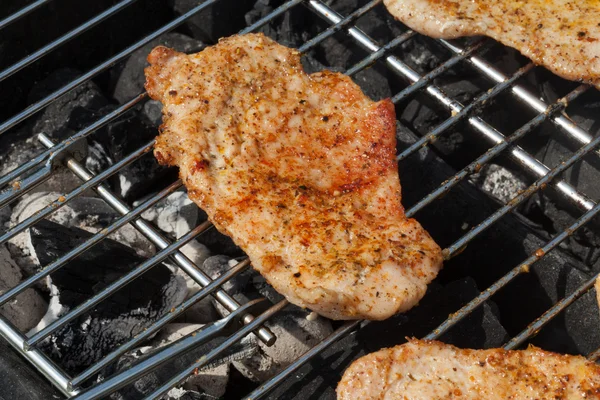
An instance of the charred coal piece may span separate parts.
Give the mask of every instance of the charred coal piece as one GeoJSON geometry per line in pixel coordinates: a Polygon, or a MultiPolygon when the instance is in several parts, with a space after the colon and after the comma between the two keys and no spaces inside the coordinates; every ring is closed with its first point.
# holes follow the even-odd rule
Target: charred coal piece
{"type": "MultiPolygon", "coordinates": [[[[243,341],[234,345],[217,359],[198,371],[188,379],[182,388],[175,388],[170,391],[166,398],[178,399],[185,395],[189,398],[210,399],[219,398],[224,394],[228,379],[229,363],[235,360],[247,358],[256,352],[256,343],[252,341],[243,341]],[[220,374],[218,381],[212,382],[214,386],[210,387],[211,374],[220,374]]],[[[172,359],[125,388],[109,397],[114,400],[130,400],[144,398],[163,384],[176,373],[188,367],[202,356],[206,354],[224,341],[225,337],[217,337],[190,350],[172,359]]],[[[166,330],[171,332],[167,334],[161,333],[159,342],[155,341],[148,346],[131,351],[122,356],[115,364],[103,371],[100,379],[123,371],[139,360],[151,356],[176,340],[188,336],[202,327],[198,325],[188,325],[181,328],[166,330]]]]}
{"type": "MultiPolygon", "coordinates": [[[[175,276],[166,265],[160,263],[135,281],[116,292],[87,314],[73,321],[50,336],[40,347],[67,371],[75,373],[97,361],[117,346],[134,336],[182,301],[185,294],[184,282],[175,276]]],[[[58,271],[50,275],[49,283],[52,293],[49,313],[35,331],[94,295],[145,260],[128,247],[107,238],[70,262],[58,271]]],[[[41,265],[46,265],[90,238],[91,234],[79,229],[67,228],[49,221],[43,220],[30,229],[31,243],[41,265]]]]}

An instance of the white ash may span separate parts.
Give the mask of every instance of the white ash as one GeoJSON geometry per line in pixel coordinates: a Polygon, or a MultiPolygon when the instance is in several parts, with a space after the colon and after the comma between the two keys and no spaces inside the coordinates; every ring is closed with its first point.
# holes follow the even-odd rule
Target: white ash
{"type": "MultiPolygon", "coordinates": [[[[203,392],[218,399],[225,394],[229,377],[230,366],[229,362],[249,357],[258,350],[255,340],[243,340],[247,348],[245,353],[235,355],[231,358],[226,358],[217,365],[204,369],[193,375],[183,384],[182,389],[203,392]]],[[[174,323],[168,325],[159,332],[153,342],[153,347],[161,348],[194,332],[203,327],[201,324],[188,324],[174,323]]]]}
{"type": "MultiPolygon", "coordinates": [[[[198,218],[198,207],[188,197],[186,191],[180,190],[171,194],[143,213],[142,217],[146,220],[153,223],[162,231],[176,240],[191,230],[195,225],[198,218]]],[[[197,266],[201,266],[205,259],[209,257],[210,253],[207,247],[195,240],[193,240],[179,250],[184,254],[197,266]]],[[[201,288],[187,273],[180,268],[176,268],[175,272],[185,279],[188,290],[188,298],[201,289],[201,288]]],[[[192,322],[205,323],[213,320],[204,317],[206,301],[197,304],[190,310],[190,314],[196,314],[197,318],[187,321],[192,322]]],[[[135,207],[142,201],[134,203],[135,207]]],[[[215,314],[208,312],[211,316],[215,314]]]]}
{"type": "MultiPolygon", "coordinates": [[[[146,211],[142,215],[143,218],[154,223],[164,232],[171,235],[176,239],[188,232],[194,227],[198,217],[198,207],[190,200],[184,191],[176,191],[168,196],[146,211]]],[[[137,201],[134,205],[138,205],[137,201]]]]}
{"type": "Polygon", "coordinates": [[[85,160],[85,165],[88,170],[95,174],[99,173],[115,162],[112,159],[101,144],[94,140],[88,140],[88,155],[85,160]],[[103,159],[103,162],[99,161],[103,159]]]}
{"type": "MultiPolygon", "coordinates": [[[[198,324],[205,324],[221,318],[213,304],[214,300],[212,296],[207,296],[187,309],[185,313],[178,320],[182,322],[198,324]]],[[[203,259],[206,258],[208,251],[205,246],[196,241],[192,241],[188,245],[184,246],[181,250],[195,265],[202,266],[203,259]]],[[[201,290],[201,286],[184,271],[180,268],[177,268],[176,274],[185,280],[187,294],[185,301],[201,290]]]]}
{"type": "Polygon", "coordinates": [[[126,177],[122,175],[119,175],[120,190],[121,188],[120,194],[123,198],[127,197],[128,193],[131,188],[132,184],[130,181],[128,181],[126,177]]]}
{"type": "Polygon", "coordinates": [[[483,167],[481,171],[470,178],[471,182],[475,184],[486,193],[499,201],[505,204],[518,195],[522,191],[526,189],[527,185],[522,178],[504,167],[496,164],[490,164],[483,167]]]}
{"type": "Polygon", "coordinates": [[[47,308],[46,312],[36,326],[27,333],[29,335],[35,334],[43,329],[58,319],[67,312],[69,311],[69,308],[61,304],[59,298],[58,288],[54,285],[53,285],[50,277],[46,277],[46,282],[47,286],[50,290],[50,301],[47,308]]]}
{"type": "MultiPolygon", "coordinates": [[[[0,308],[0,313],[17,328],[23,333],[35,326],[42,318],[47,308],[47,304],[35,289],[29,288],[15,297],[0,308]]],[[[0,294],[14,287],[23,280],[22,274],[18,266],[12,259],[8,251],[4,245],[0,245],[0,294]]]]}
{"type": "MultiPolygon", "coordinates": [[[[243,340],[240,344],[234,345],[227,355],[217,358],[186,380],[181,387],[171,390],[165,398],[172,399],[180,398],[191,392],[201,394],[203,398],[221,398],[225,393],[229,377],[231,362],[251,357],[258,349],[255,341],[243,340]]],[[[162,366],[141,378],[130,387],[110,396],[114,400],[122,400],[141,397],[147,395],[154,390],[177,372],[187,367],[201,356],[207,353],[223,342],[225,338],[217,337],[194,348],[167,362],[162,366]]],[[[162,348],[202,328],[203,324],[187,324],[173,323],[166,326],[146,345],[127,353],[118,360],[115,370],[110,367],[104,372],[108,375],[124,370],[134,363],[140,358],[156,352],[162,348]]],[[[104,379],[100,375],[99,380],[104,379]]]]}
{"type": "Polygon", "coordinates": [[[234,362],[233,366],[246,377],[256,382],[264,382],[289,365],[299,357],[323,340],[333,332],[330,321],[322,317],[318,317],[311,322],[306,318],[308,313],[294,306],[290,306],[265,324],[278,339],[273,346],[269,347],[258,341],[259,351],[250,358],[234,362]]]}

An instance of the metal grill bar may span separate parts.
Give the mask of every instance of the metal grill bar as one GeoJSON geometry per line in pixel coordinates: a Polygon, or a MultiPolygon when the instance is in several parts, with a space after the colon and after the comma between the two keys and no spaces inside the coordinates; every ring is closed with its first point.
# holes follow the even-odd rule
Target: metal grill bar
{"type": "Polygon", "coordinates": [[[406,215],[410,217],[444,193],[448,191],[470,174],[477,171],[484,165],[500,153],[511,144],[518,140],[531,131],[540,125],[550,117],[558,112],[562,111],[570,101],[576,98],[587,90],[588,86],[580,86],[569,94],[564,98],[560,99],[552,105],[543,113],[538,115],[516,131],[502,142],[494,146],[481,156],[464,168],[450,179],[442,184],[440,187],[425,197],[409,210],[406,215]]]}
{"type": "Polygon", "coordinates": [[[43,5],[51,1],[52,0],[38,0],[12,14],[4,19],[0,21],[0,30],[37,9],[43,5]]]}
{"type": "MultiPolygon", "coordinates": [[[[144,209],[139,207],[133,215],[127,218],[123,218],[117,221],[109,228],[104,232],[100,232],[84,243],[53,262],[37,273],[26,279],[14,287],[3,293],[0,297],[0,306],[5,304],[17,295],[33,285],[38,281],[59,269],[67,262],[91,247],[103,239],[109,234],[116,230],[130,220],[142,213],[144,209]]],[[[15,228],[2,236],[13,236],[32,226],[44,217],[48,215],[58,207],[53,207],[53,204],[58,204],[63,205],[77,196],[71,194],[79,189],[76,189],[62,201],[58,200],[47,207],[34,214],[17,226],[24,226],[25,228],[18,230],[15,228]]],[[[85,190],[82,190],[76,194],[79,194],[85,190]]],[[[1,244],[5,241],[0,241],[1,244]]]]}
{"type": "Polygon", "coordinates": [[[410,217],[442,195],[447,192],[458,183],[471,174],[479,170],[482,166],[486,164],[499,154],[510,145],[523,137],[546,120],[549,115],[552,115],[564,108],[564,103],[558,102],[550,106],[547,112],[537,116],[500,143],[494,146],[456,174],[451,178],[443,183],[440,187],[422,199],[407,211],[407,216],[410,217]]]}
{"type": "Polygon", "coordinates": [[[423,88],[430,85],[433,80],[434,79],[444,73],[464,59],[480,49],[488,41],[483,39],[475,43],[462,53],[455,55],[427,74],[422,76],[415,82],[391,98],[392,103],[399,103],[423,88]]]}
{"type": "MultiPolygon", "coordinates": [[[[0,236],[0,244],[6,243],[5,242],[31,226],[57,209],[62,207],[74,198],[111,176],[118,172],[119,169],[131,163],[144,154],[151,150],[154,142],[153,141],[133,152],[120,161],[77,188],[72,191],[68,194],[60,197],[46,207],[31,216],[0,236]]],[[[0,305],[5,303],[4,297],[8,292],[0,297],[0,305]]]]}
{"type": "Polygon", "coordinates": [[[0,82],[34,62],[55,49],[64,44],[107,19],[138,0],[123,0],[100,14],[43,47],[4,70],[0,74],[0,82]]]}
{"type": "Polygon", "coordinates": [[[345,72],[346,75],[351,76],[366,68],[382,57],[388,52],[396,47],[414,37],[416,34],[413,30],[405,32],[377,50],[378,51],[373,52],[366,57],[358,63],[345,72]]]}
{"type": "Polygon", "coordinates": [[[147,98],[147,94],[145,92],[117,108],[91,125],[75,134],[62,142],[44,151],[40,154],[32,159],[16,168],[1,178],[0,179],[0,187],[1,187],[38,165],[53,154],[62,152],[78,140],[86,137],[97,130],[105,126],[126,112],[139,103],[147,98]]]}
{"type": "Polygon", "coordinates": [[[414,143],[404,150],[397,156],[397,160],[401,161],[418,150],[424,147],[459,122],[463,120],[473,112],[484,105],[485,103],[494,98],[512,85],[519,79],[535,67],[533,63],[529,63],[517,71],[511,78],[496,85],[490,91],[486,91],[465,107],[459,112],[451,116],[441,124],[426,134],[421,137],[414,143]]]}
{"type": "Polygon", "coordinates": [[[353,22],[371,10],[376,6],[381,3],[382,0],[373,0],[364,6],[356,10],[352,13],[335,24],[330,26],[312,39],[311,39],[298,48],[299,53],[305,53],[316,45],[320,43],[327,38],[340,31],[347,25],[353,22]]]}
{"type": "Polygon", "coordinates": [[[30,191],[51,177],[52,167],[50,159],[45,165],[33,174],[19,182],[15,182],[10,188],[0,193],[0,209],[15,199],[30,191]]]}
{"type": "MultiPolygon", "coordinates": [[[[563,116],[557,116],[551,119],[556,125],[562,128],[569,134],[571,138],[581,144],[587,144],[592,140],[592,136],[587,132],[576,124],[571,120],[563,116]]],[[[538,98],[526,89],[519,85],[514,85],[512,92],[517,98],[525,103],[539,113],[543,112],[547,107],[546,103],[538,98]]],[[[486,61],[476,56],[473,56],[468,59],[478,70],[496,82],[500,82],[506,79],[506,76],[486,61]]],[[[457,44],[449,42],[445,40],[438,40],[452,52],[459,53],[463,51],[457,44]]]]}
{"type": "Polygon", "coordinates": [[[146,201],[131,212],[116,221],[108,227],[102,230],[80,245],[76,247],[47,266],[41,271],[22,282],[10,290],[4,293],[0,299],[0,305],[4,304],[36,282],[61,268],[67,263],[92,247],[126,224],[132,221],[147,209],[176,190],[183,184],[179,181],[174,183],[146,201]]]}
{"type": "Polygon", "coordinates": [[[285,378],[293,373],[303,365],[331,345],[340,338],[351,332],[361,324],[361,321],[348,321],[341,326],[329,336],[301,356],[274,377],[264,383],[243,399],[246,400],[255,400],[264,396],[281,383],[285,378]]]}
{"type": "Polygon", "coordinates": [[[202,357],[195,363],[177,375],[155,391],[145,398],[145,400],[156,399],[168,392],[171,388],[179,384],[196,371],[201,369],[216,357],[244,337],[259,325],[265,322],[289,304],[286,300],[282,300],[259,316],[253,321],[239,330],[214,349],[202,357]]]}
{"type": "MultiPolygon", "coordinates": [[[[130,273],[125,275],[109,285],[99,293],[50,324],[40,331],[27,339],[25,344],[26,350],[34,346],[55,331],[86,312],[103,300],[111,295],[131,281],[136,277],[142,274],[152,267],[161,262],[173,252],[187,243],[200,233],[202,233],[208,229],[209,225],[205,223],[195,228],[194,233],[197,229],[201,229],[191,238],[187,235],[181,239],[174,245],[169,246],[140,265],[130,273]]],[[[119,219],[118,224],[111,224],[110,229],[104,229],[101,232],[68,253],[68,255],[72,254],[71,259],[84,252],[79,248],[89,248],[123,225],[130,222],[144,211],[183,185],[178,181],[168,187],[147,201],[141,206],[119,219]],[[94,240],[95,236],[99,239],[94,240]]],[[[56,265],[62,266],[67,262],[64,257],[57,259],[56,265]]]]}
{"type": "Polygon", "coordinates": [[[166,33],[177,27],[193,16],[209,6],[220,0],[207,0],[202,3],[139,41],[107,60],[73,81],[28,107],[0,125],[0,134],[4,133],[48,105],[67,92],[92,78],[128,56],[133,52],[165,33],[166,33]]]}
{"type": "MultiPolygon", "coordinates": [[[[69,376],[57,366],[44,354],[40,350],[33,349],[33,350],[20,353],[30,362],[56,387],[64,394],[68,397],[74,396],[79,391],[72,391],[67,388],[69,376]]],[[[0,315],[0,335],[10,344],[16,349],[20,350],[23,349],[23,345],[25,338],[10,322],[0,315]]]]}
{"type": "Polygon", "coordinates": [[[457,323],[472,312],[518,276],[529,271],[531,265],[537,262],[580,228],[592,220],[597,215],[600,210],[600,205],[596,205],[593,209],[587,212],[573,224],[551,240],[544,246],[534,252],[526,259],[508,273],[498,280],[491,286],[455,313],[453,314],[437,328],[424,338],[426,339],[436,339],[447,331],[457,323]]]}
{"type": "MultiPolygon", "coordinates": [[[[519,147],[513,147],[510,152],[510,157],[536,176],[541,177],[549,172],[549,168],[519,147]]],[[[560,195],[580,208],[588,210],[594,207],[594,202],[567,183],[561,180],[554,185],[560,195]]],[[[495,144],[499,143],[504,139],[504,135],[478,117],[471,117],[467,120],[475,129],[495,144]]],[[[422,77],[395,56],[388,56],[385,60],[391,69],[413,83],[419,81],[422,77]]],[[[425,91],[454,113],[459,113],[465,106],[447,96],[437,87],[433,85],[428,85],[425,91]]],[[[309,0],[308,4],[317,14],[333,23],[337,23],[342,19],[339,14],[318,0],[309,0]]],[[[353,27],[347,31],[362,47],[371,52],[375,52],[381,48],[374,40],[357,28],[353,27]]]]}
{"type": "Polygon", "coordinates": [[[249,260],[245,259],[237,264],[187,300],[172,311],[162,317],[147,329],[134,338],[120,346],[104,358],[91,366],[69,382],[72,387],[77,387],[83,382],[90,378],[107,366],[118,359],[121,355],[141,344],[144,340],[148,339],[165,325],[180,315],[199,301],[206,297],[217,289],[223,284],[248,268],[250,264],[249,260]]]}
{"type": "MultiPolygon", "coordinates": [[[[571,157],[566,161],[562,162],[556,167],[537,181],[527,189],[515,197],[480,224],[474,228],[450,246],[444,250],[444,255],[446,259],[450,258],[454,255],[480,233],[484,231],[500,218],[517,207],[523,201],[540,189],[543,188],[555,178],[569,168],[575,163],[581,160],[582,157],[599,144],[600,137],[582,147],[571,157]]],[[[577,89],[571,93],[575,97],[579,95],[581,91],[577,89]]],[[[582,86],[579,88],[587,88],[587,86],[582,86]]]]}

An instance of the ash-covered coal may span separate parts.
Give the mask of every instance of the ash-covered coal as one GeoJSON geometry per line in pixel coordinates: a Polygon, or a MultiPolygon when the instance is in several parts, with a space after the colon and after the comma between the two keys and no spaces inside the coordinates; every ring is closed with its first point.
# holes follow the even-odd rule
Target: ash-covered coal
{"type": "MultiPolygon", "coordinates": [[[[40,347],[70,373],[79,371],[97,361],[121,343],[133,337],[172,308],[180,303],[185,295],[185,284],[164,264],[159,264],[130,284],[116,292],[85,315],[68,324],[50,336],[40,347]]],[[[128,247],[110,239],[106,239],[74,259],[50,276],[47,283],[51,290],[50,308],[46,317],[32,332],[38,331],[57,317],[74,308],[146,260],[128,247]]],[[[90,238],[91,234],[79,229],[65,227],[47,220],[42,220],[29,230],[32,250],[43,267],[90,238]]]]}
{"type": "MultiPolygon", "coordinates": [[[[119,214],[100,198],[82,196],[72,200],[50,215],[49,219],[64,226],[78,228],[92,233],[96,233],[119,218],[119,214]]],[[[53,192],[39,192],[26,195],[13,207],[9,226],[14,227],[59,198],[62,194],[53,192]]],[[[39,261],[32,252],[29,243],[29,237],[26,232],[17,235],[9,240],[9,249],[13,257],[22,270],[29,276],[34,274],[40,266],[39,261]]],[[[130,225],[125,225],[108,237],[128,246],[142,257],[148,257],[154,254],[156,249],[152,243],[136,229],[130,225]]]]}
{"type": "MultiPolygon", "coordinates": [[[[322,317],[308,318],[310,311],[302,310],[295,306],[290,305],[268,321],[266,325],[277,337],[275,344],[269,347],[258,341],[258,350],[250,357],[233,362],[233,366],[245,377],[255,382],[263,382],[273,376],[311,348],[327,337],[333,331],[331,321],[322,317]]],[[[225,291],[241,303],[263,296],[274,303],[284,298],[272,289],[259,274],[248,268],[226,283],[222,287],[225,291]]],[[[201,268],[214,279],[225,272],[239,261],[220,255],[208,258],[201,268]]],[[[222,315],[227,314],[226,310],[215,301],[214,305],[222,315]]],[[[250,340],[255,341],[255,337],[249,337],[250,340]]]]}
{"type": "MultiPolygon", "coordinates": [[[[230,363],[234,361],[248,358],[258,350],[255,342],[245,340],[233,346],[224,354],[189,377],[181,387],[173,389],[167,394],[166,399],[213,399],[220,398],[224,395],[228,382],[230,363]]],[[[156,369],[125,388],[109,396],[114,400],[131,400],[144,398],[163,384],[169,379],[223,342],[225,337],[217,337],[186,352],[165,363],[156,369]]],[[[158,334],[156,338],[145,346],[127,353],[119,359],[117,363],[103,371],[98,380],[103,380],[117,373],[124,371],[134,364],[160,351],[165,347],[170,345],[199,331],[203,325],[171,324],[158,334]]]]}
{"type": "MultiPolygon", "coordinates": [[[[26,332],[35,326],[41,319],[44,315],[47,309],[47,303],[35,289],[29,288],[18,295],[0,308],[0,314],[13,324],[14,326],[22,332],[26,332]]],[[[22,272],[12,258],[10,254],[4,245],[0,245],[0,293],[4,293],[8,290],[14,287],[23,280],[22,272]]]]}

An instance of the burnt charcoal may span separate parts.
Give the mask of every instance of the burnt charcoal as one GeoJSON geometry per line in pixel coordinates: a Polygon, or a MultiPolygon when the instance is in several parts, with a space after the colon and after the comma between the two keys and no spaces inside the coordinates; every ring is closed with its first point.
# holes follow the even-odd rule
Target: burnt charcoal
{"type": "MultiPolygon", "coordinates": [[[[498,294],[495,298],[498,306],[506,310],[510,307],[514,312],[505,312],[502,318],[505,325],[512,335],[516,335],[528,324],[538,317],[558,301],[572,293],[590,279],[592,275],[581,270],[581,263],[559,252],[555,251],[546,255],[543,263],[539,262],[530,267],[530,272],[522,276],[512,283],[509,289],[498,294]]],[[[556,317],[536,335],[530,342],[547,350],[572,354],[587,354],[597,349],[600,343],[600,333],[597,328],[600,324],[600,316],[597,310],[598,306],[593,290],[583,296],[565,311],[556,317]]]]}
{"type": "MultiPolygon", "coordinates": [[[[574,222],[582,214],[566,201],[556,197],[551,189],[537,193],[520,209],[523,213],[539,224],[550,234],[562,231],[574,222]]],[[[572,156],[575,150],[581,146],[567,139],[567,134],[549,123],[527,137],[524,144],[539,160],[550,167],[554,167],[572,156]]],[[[600,197],[600,189],[597,183],[600,179],[600,156],[596,153],[590,153],[580,162],[576,164],[561,175],[564,180],[592,199],[597,201],[600,197]]],[[[593,231],[597,230],[598,224],[597,220],[579,230],[564,242],[572,254],[592,268],[600,258],[600,236],[593,231]]],[[[581,127],[595,137],[600,133],[600,126],[597,120],[598,111],[600,107],[597,94],[594,90],[593,93],[587,93],[569,105],[567,115],[581,127]]],[[[565,93],[558,90],[561,97],[565,93]]]]}
{"type": "Polygon", "coordinates": [[[149,65],[146,59],[148,55],[155,46],[162,45],[186,53],[192,53],[200,51],[204,46],[202,42],[179,33],[166,33],[132,53],[122,67],[111,70],[111,73],[116,81],[112,95],[119,103],[124,103],[144,92],[144,85],[145,81],[144,68],[149,65]]]}
{"type": "MultiPolygon", "coordinates": [[[[219,38],[234,34],[244,26],[244,17],[245,13],[251,10],[254,0],[225,0],[219,2],[196,14],[185,22],[183,27],[191,33],[193,37],[208,44],[213,44],[217,42],[219,38]]],[[[169,4],[177,15],[183,14],[200,4],[194,0],[169,0],[169,4]]]]}
{"type": "Polygon", "coordinates": [[[252,277],[251,283],[253,288],[258,291],[259,294],[267,299],[274,304],[275,304],[284,299],[284,296],[277,292],[266,280],[263,276],[256,272],[252,277]]]}
{"type": "MultiPolygon", "coordinates": [[[[46,302],[35,289],[29,288],[15,297],[0,308],[0,314],[16,327],[20,332],[26,332],[37,324],[46,312],[48,306],[46,302]]],[[[23,280],[22,272],[12,258],[8,250],[4,245],[0,245],[0,293],[4,293],[8,290],[14,287],[23,280]]]]}
{"type": "Polygon", "coordinates": [[[66,398],[55,388],[19,354],[3,340],[0,343],[0,399],[5,400],[19,399],[26,400],[56,400],[66,398]]]}
{"type": "MultiPolygon", "coordinates": [[[[261,32],[285,46],[292,47],[298,47],[310,38],[310,33],[306,31],[311,27],[306,25],[306,21],[311,21],[322,27],[324,22],[316,20],[312,20],[309,10],[302,8],[296,8],[293,13],[287,12],[281,18],[277,18],[259,28],[254,32],[261,32]]],[[[281,2],[270,0],[259,0],[254,3],[254,8],[245,14],[245,21],[248,26],[256,22],[270,14],[281,2]]]]}
{"type": "MultiPolygon", "coordinates": [[[[81,125],[82,115],[74,119],[74,114],[80,113],[85,114],[95,114],[109,104],[108,101],[93,82],[88,81],[62,96],[47,107],[38,115],[32,128],[34,134],[42,132],[57,141],[62,140],[72,135],[81,125]]],[[[43,81],[37,84],[30,93],[28,101],[32,103],[44,97],[78,77],[82,73],[72,69],[63,69],[56,71],[43,81]]],[[[92,117],[89,122],[96,120],[92,117]]]]}
{"type": "MultiPolygon", "coordinates": [[[[368,353],[405,342],[405,337],[422,337],[441,323],[449,313],[454,312],[479,293],[473,280],[468,279],[452,282],[442,287],[436,284],[430,285],[428,292],[418,306],[407,313],[393,317],[385,321],[373,322],[332,345],[304,366],[269,395],[270,399],[335,399],[335,389],[340,377],[351,362],[368,353]]],[[[493,303],[487,303],[462,321],[456,327],[441,338],[445,342],[468,348],[488,348],[501,346],[507,338],[506,332],[496,317],[493,303]]]]}
{"type": "Polygon", "coordinates": [[[269,320],[265,325],[277,336],[277,340],[270,348],[258,340],[258,351],[249,357],[233,362],[233,366],[246,377],[256,382],[263,382],[272,377],[314,346],[330,335],[333,331],[330,320],[320,317],[311,320],[307,319],[309,312],[302,310],[295,306],[291,305],[280,313],[269,320]]]}
{"type": "MultiPolygon", "coordinates": [[[[215,255],[206,259],[202,265],[202,270],[213,279],[215,279],[233,267],[238,261],[227,256],[221,255],[215,255]]],[[[248,284],[250,278],[248,270],[238,274],[233,278],[226,282],[222,287],[228,293],[232,295],[242,292],[248,284]]]]}
{"type": "MultiPolygon", "coordinates": [[[[129,400],[144,398],[174,375],[188,366],[223,342],[226,338],[218,337],[188,351],[172,360],[165,363],[155,370],[144,376],[137,381],[109,397],[114,400],[129,400]]],[[[166,340],[154,346],[141,348],[125,354],[116,363],[103,371],[101,379],[112,375],[126,369],[141,358],[149,356],[171,342],[173,340],[166,340]]],[[[234,345],[222,355],[204,368],[200,369],[199,373],[207,372],[236,360],[248,357],[256,351],[256,344],[247,340],[234,345]]],[[[185,389],[196,378],[192,375],[184,385],[183,394],[181,389],[171,390],[169,397],[176,399],[178,395],[203,396],[197,398],[216,398],[215,396],[207,397],[211,393],[200,393],[196,384],[196,390],[185,389]]]]}
{"type": "MultiPolygon", "coordinates": [[[[130,339],[182,301],[185,295],[184,285],[181,279],[177,278],[165,264],[160,264],[111,296],[87,314],[73,321],[53,334],[40,346],[69,373],[75,373],[97,361],[118,345],[130,339]]],[[[58,271],[50,275],[53,297],[51,302],[61,307],[50,311],[56,314],[61,314],[77,306],[132,269],[145,260],[128,247],[108,239],[103,241],[70,262],[58,271]]],[[[92,236],[83,230],[65,227],[43,219],[29,230],[32,246],[41,265],[46,265],[92,236]]],[[[47,319],[33,331],[38,330],[51,321],[47,319]]]]}
{"type": "MultiPolygon", "coordinates": [[[[143,122],[142,107],[138,107],[134,112],[128,112],[109,124],[102,132],[98,132],[89,139],[90,146],[92,150],[85,164],[98,169],[96,173],[119,161],[153,140],[157,134],[156,129],[143,122]]],[[[175,180],[177,175],[175,169],[160,166],[152,153],[147,153],[131,164],[123,168],[116,174],[107,180],[114,191],[128,202],[132,202],[154,191],[155,187],[160,187],[175,180]]]]}

